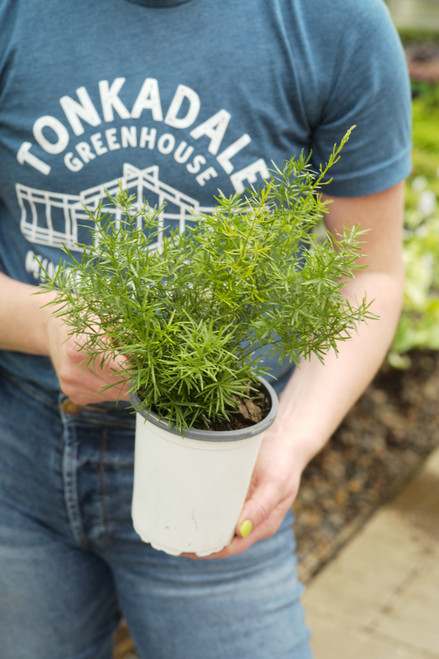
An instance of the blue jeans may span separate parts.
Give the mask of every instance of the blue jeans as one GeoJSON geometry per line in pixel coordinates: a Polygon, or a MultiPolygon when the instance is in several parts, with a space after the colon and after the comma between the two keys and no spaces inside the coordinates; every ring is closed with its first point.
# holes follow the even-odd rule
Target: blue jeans
{"type": "Polygon", "coordinates": [[[125,408],[108,404],[86,408],[77,414],[67,413],[64,397],[38,391],[29,384],[17,383],[0,372],[0,652],[2,659],[111,659],[113,635],[121,616],[125,617],[140,656],[146,659],[310,659],[308,632],[299,598],[303,589],[297,578],[290,516],[274,538],[260,542],[241,555],[221,560],[197,560],[169,556],[141,542],[132,527],[130,510],[132,489],[134,418],[125,408]]]}

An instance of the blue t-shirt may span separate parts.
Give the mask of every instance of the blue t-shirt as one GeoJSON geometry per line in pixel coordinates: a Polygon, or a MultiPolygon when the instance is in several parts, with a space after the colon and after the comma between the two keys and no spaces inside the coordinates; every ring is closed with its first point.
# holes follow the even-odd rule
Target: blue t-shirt
{"type": "MultiPolygon", "coordinates": [[[[411,127],[409,82],[402,48],[383,0],[163,0],[107,0],[103,3],[79,0],[1,0],[0,11],[0,270],[18,280],[37,285],[42,277],[36,257],[45,265],[59,262],[63,242],[74,251],[76,242],[86,240],[83,205],[95,206],[106,188],[113,190],[120,178],[132,192],[145,197],[151,205],[165,201],[164,227],[183,226],[191,211],[210,209],[220,188],[227,196],[265,178],[273,163],[279,165],[294,155],[311,150],[314,166],[327,161],[335,142],[339,142],[349,127],[357,126],[332,172],[333,181],[325,191],[336,196],[357,196],[384,190],[406,177],[410,171],[411,127]]],[[[55,391],[60,387],[48,358],[0,351],[0,367],[55,391]]]]}

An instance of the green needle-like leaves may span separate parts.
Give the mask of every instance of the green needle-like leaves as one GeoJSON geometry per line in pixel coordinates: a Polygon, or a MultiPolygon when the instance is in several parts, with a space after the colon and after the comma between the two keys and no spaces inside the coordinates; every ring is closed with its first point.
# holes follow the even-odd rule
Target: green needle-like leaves
{"type": "Polygon", "coordinates": [[[148,409],[152,408],[178,426],[206,425],[231,416],[237,406],[237,397],[243,396],[261,369],[255,349],[262,344],[269,345],[272,353],[296,363],[314,353],[323,360],[326,353],[351,336],[358,323],[373,317],[365,299],[354,308],[343,297],[343,282],[355,275],[362,234],[357,227],[345,230],[343,235],[319,237],[315,231],[328,208],[319,191],[332,164],[338,160],[341,147],[335,147],[328,165],[315,175],[303,155],[286,163],[282,169],[275,169],[263,187],[228,198],[221,194],[211,215],[199,215],[185,232],[160,236],[160,249],[152,248],[158,237],[160,209],[151,209],[122,189],[87,215],[92,221],[90,245],[81,245],[82,256],[78,260],[65,248],[67,259],[51,277],[46,271],[45,287],[57,291],[55,313],[69,325],[73,334],[85,334],[84,350],[91,360],[117,353],[128,356],[127,366],[121,377],[129,378],[148,409]]]}

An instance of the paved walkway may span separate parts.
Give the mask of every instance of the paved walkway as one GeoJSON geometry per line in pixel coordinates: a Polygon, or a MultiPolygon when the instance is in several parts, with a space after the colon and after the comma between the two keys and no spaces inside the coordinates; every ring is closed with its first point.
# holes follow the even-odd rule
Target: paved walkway
{"type": "Polygon", "coordinates": [[[312,633],[315,659],[439,659],[439,448],[424,463],[422,468],[397,497],[376,512],[365,526],[331,563],[326,566],[308,586],[303,599],[312,633]]]}

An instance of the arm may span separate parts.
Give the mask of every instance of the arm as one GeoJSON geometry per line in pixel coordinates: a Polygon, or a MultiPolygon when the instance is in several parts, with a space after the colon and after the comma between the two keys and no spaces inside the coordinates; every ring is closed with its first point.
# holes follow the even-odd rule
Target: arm
{"type": "Polygon", "coordinates": [[[42,310],[41,306],[53,296],[49,293],[39,296],[33,295],[39,288],[13,280],[0,272],[0,349],[9,350],[39,355],[48,355],[47,346],[47,333],[50,314],[47,309],[42,310]]]}
{"type": "Polygon", "coordinates": [[[100,402],[105,400],[128,399],[126,394],[127,386],[122,389],[117,386],[104,393],[98,392],[114,378],[119,364],[118,360],[106,364],[101,368],[84,370],[83,365],[84,355],[80,349],[81,337],[72,337],[62,320],[53,316],[53,307],[44,307],[55,295],[51,292],[34,295],[40,288],[15,281],[0,272],[0,349],[9,350],[50,357],[60,382],[61,390],[75,402],[82,405],[100,402]]]}
{"type": "MultiPolygon", "coordinates": [[[[404,184],[401,183],[381,193],[355,198],[337,198],[330,204],[326,224],[332,233],[340,231],[347,221],[370,231],[366,234],[362,261],[369,266],[358,273],[355,279],[348,282],[345,291],[347,298],[360,300],[366,291],[368,301],[374,300],[371,310],[381,318],[360,325],[357,332],[350,340],[340,343],[338,356],[328,353],[323,366],[317,358],[306,361],[296,370],[281,397],[277,419],[264,436],[249,492],[235,537],[230,546],[215,556],[225,556],[241,552],[258,540],[269,537],[275,532],[296,497],[302,472],[308,463],[325,444],[349,410],[371,381],[383,361],[397,325],[402,302],[404,279],[402,255],[402,243],[404,184]],[[240,537],[240,525],[246,520],[251,522],[252,529],[247,538],[240,537]]],[[[247,522],[246,531],[251,527],[247,522]]]]}

